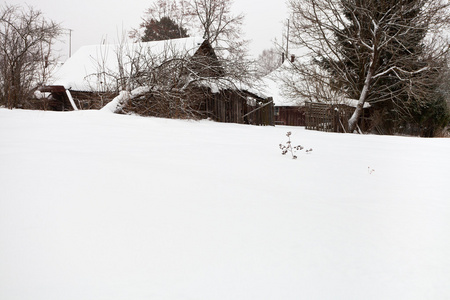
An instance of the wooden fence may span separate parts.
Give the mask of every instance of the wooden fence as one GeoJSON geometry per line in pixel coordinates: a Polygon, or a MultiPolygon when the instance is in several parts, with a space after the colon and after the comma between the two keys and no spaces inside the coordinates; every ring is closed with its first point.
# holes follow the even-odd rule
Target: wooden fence
{"type": "Polygon", "coordinates": [[[305,102],[305,125],[306,129],[330,132],[348,132],[348,120],[353,112],[354,108],[346,105],[338,104],[333,104],[310,102],[305,102]]]}

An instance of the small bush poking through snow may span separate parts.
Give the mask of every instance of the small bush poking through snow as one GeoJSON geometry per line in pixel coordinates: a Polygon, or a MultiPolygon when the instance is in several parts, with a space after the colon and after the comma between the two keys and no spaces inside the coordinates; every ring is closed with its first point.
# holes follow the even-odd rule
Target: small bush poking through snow
{"type": "MultiPolygon", "coordinates": [[[[279,146],[282,151],[282,155],[287,155],[285,154],[289,153],[291,154],[293,159],[297,159],[297,157],[295,154],[296,151],[304,149],[304,147],[300,145],[294,146],[292,146],[292,141],[291,143],[290,136],[293,134],[289,131],[286,135],[288,138],[288,140],[285,145],[281,144],[279,144],[279,146]]],[[[306,153],[310,153],[312,150],[312,148],[306,150],[306,153]]]]}

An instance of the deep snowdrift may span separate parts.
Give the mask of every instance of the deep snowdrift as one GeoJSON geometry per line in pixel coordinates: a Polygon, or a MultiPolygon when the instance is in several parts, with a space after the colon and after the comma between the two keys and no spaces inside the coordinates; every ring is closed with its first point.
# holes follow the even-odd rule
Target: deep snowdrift
{"type": "Polygon", "coordinates": [[[0,299],[75,299],[450,299],[450,139],[435,139],[323,133],[296,127],[257,127],[244,125],[121,116],[92,111],[66,113],[0,110],[0,299]],[[282,155],[277,145],[286,142],[286,131],[292,131],[292,142],[313,149],[311,155],[300,150],[297,161],[282,155]]]}

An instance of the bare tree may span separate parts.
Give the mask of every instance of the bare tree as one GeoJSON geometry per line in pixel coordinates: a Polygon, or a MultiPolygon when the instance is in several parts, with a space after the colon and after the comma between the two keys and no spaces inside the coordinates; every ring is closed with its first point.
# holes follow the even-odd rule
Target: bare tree
{"type": "Polygon", "coordinates": [[[309,59],[299,60],[293,67],[296,74],[296,82],[291,81],[290,85],[296,93],[308,98],[323,99],[324,86],[329,90],[333,90],[347,97],[359,100],[357,106],[348,122],[349,130],[354,131],[366,102],[374,103],[388,101],[407,110],[406,102],[426,103],[438,84],[436,80],[440,69],[447,66],[445,60],[449,42],[445,39],[438,40],[434,38],[444,26],[449,24],[447,11],[449,3],[442,0],[367,0],[290,0],[289,4],[293,17],[291,36],[291,42],[309,53],[309,59]]]}
{"type": "MultiPolygon", "coordinates": [[[[242,38],[242,26],[244,18],[243,14],[234,15],[232,11],[232,0],[195,0],[191,1],[179,0],[158,0],[146,11],[143,24],[149,23],[151,19],[160,19],[163,17],[169,17],[178,25],[188,30],[189,35],[200,35],[212,45],[226,75],[237,80],[243,80],[250,82],[249,77],[253,76],[254,70],[253,63],[249,60],[247,51],[248,41],[242,38]]],[[[135,38],[139,38],[143,35],[136,29],[131,32],[131,36],[135,38]]]]}
{"type": "Polygon", "coordinates": [[[258,75],[260,76],[264,76],[272,72],[281,66],[282,62],[282,56],[281,51],[279,51],[275,48],[271,48],[269,49],[265,49],[258,57],[257,61],[258,75]]]}
{"type": "Polygon", "coordinates": [[[190,13],[193,18],[197,20],[197,25],[204,38],[210,42],[216,49],[218,47],[231,46],[236,49],[240,47],[243,42],[241,36],[241,27],[243,22],[244,14],[234,15],[231,10],[232,4],[232,0],[193,0],[190,4],[190,13]]]}
{"type": "MultiPolygon", "coordinates": [[[[212,45],[216,48],[219,47],[232,46],[237,50],[241,45],[245,44],[241,37],[242,33],[241,28],[244,18],[244,14],[234,15],[231,9],[233,4],[232,0],[194,0],[190,1],[182,0],[156,0],[145,12],[141,28],[144,28],[152,20],[160,20],[163,18],[168,18],[172,20],[181,28],[188,28],[190,34],[201,34],[212,45]]],[[[136,28],[130,32],[130,37],[140,40],[141,35],[136,28]]]]}
{"type": "Polygon", "coordinates": [[[190,49],[180,45],[181,40],[176,42],[166,41],[160,41],[156,44],[141,43],[129,44],[122,44],[117,47],[116,52],[118,67],[109,68],[102,65],[102,60],[99,60],[98,72],[105,80],[110,91],[119,90],[120,94],[102,109],[118,113],[123,112],[131,112],[146,116],[186,118],[198,118],[202,116],[201,103],[207,90],[203,87],[208,87],[212,84],[218,85],[224,83],[218,79],[221,75],[221,68],[218,64],[214,64],[215,58],[207,53],[201,53],[195,56],[190,49]]]}
{"type": "MultiPolygon", "coordinates": [[[[187,32],[182,32],[181,30],[191,29],[192,16],[190,13],[190,5],[188,1],[184,0],[157,0],[144,12],[144,16],[142,19],[142,23],[140,24],[140,28],[145,30],[152,21],[159,21],[165,18],[172,20],[178,27],[180,31],[179,37],[183,37],[190,34],[187,32]]],[[[129,36],[136,41],[143,41],[142,39],[146,33],[138,29],[131,29],[129,36]]]]}
{"type": "Polygon", "coordinates": [[[251,82],[253,74],[253,65],[247,57],[247,51],[248,41],[241,36],[243,36],[242,27],[244,19],[244,14],[234,15],[232,11],[233,0],[194,0],[190,2],[190,13],[194,20],[198,31],[202,33],[204,38],[213,46],[222,65],[227,75],[241,81],[251,82]]]}
{"type": "Polygon", "coordinates": [[[19,107],[23,107],[31,97],[35,88],[43,83],[48,78],[48,68],[52,62],[52,53],[51,48],[56,38],[61,34],[62,30],[59,24],[47,19],[43,16],[42,12],[31,7],[26,8],[4,4],[0,8],[0,104],[10,108],[19,107]]]}

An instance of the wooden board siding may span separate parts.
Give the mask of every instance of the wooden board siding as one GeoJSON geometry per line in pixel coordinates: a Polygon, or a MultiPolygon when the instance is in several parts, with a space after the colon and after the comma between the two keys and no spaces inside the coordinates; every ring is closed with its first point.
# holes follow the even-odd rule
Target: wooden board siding
{"type": "Polygon", "coordinates": [[[307,102],[305,104],[306,114],[305,112],[306,129],[309,129],[321,131],[333,131],[334,125],[332,113],[332,108],[330,105],[322,103],[307,102]]]}
{"type": "Polygon", "coordinates": [[[191,118],[198,119],[207,118],[219,122],[259,125],[274,125],[272,98],[264,99],[252,99],[255,101],[249,101],[248,97],[257,97],[245,91],[223,90],[218,93],[212,93],[209,88],[201,87],[197,87],[178,93],[172,92],[171,99],[163,98],[158,98],[158,95],[150,94],[130,101],[124,109],[124,113],[132,113],[144,116],[151,116],[171,118],[191,118]],[[190,106],[190,114],[188,115],[180,109],[182,102],[190,106]]]}
{"type": "Polygon", "coordinates": [[[207,116],[216,121],[220,122],[244,124],[263,125],[274,125],[273,109],[272,98],[256,101],[256,105],[250,105],[247,100],[245,92],[240,92],[228,90],[224,90],[219,93],[213,94],[205,100],[206,110],[207,116]]]}
{"type": "Polygon", "coordinates": [[[190,60],[188,64],[188,68],[191,72],[194,71],[198,76],[203,77],[220,77],[224,76],[224,71],[216,55],[214,50],[207,40],[205,40],[190,60]]]}
{"type": "MultiPolygon", "coordinates": [[[[186,90],[167,92],[166,98],[160,95],[151,93],[130,102],[124,109],[125,113],[134,113],[146,116],[150,116],[176,118],[208,118],[220,122],[259,125],[274,125],[274,111],[272,98],[261,98],[249,92],[229,89],[214,93],[207,87],[192,87],[186,90]],[[183,101],[187,105],[189,109],[183,110],[183,101]]],[[[71,91],[71,94],[78,109],[100,109],[114,98],[118,94],[114,93],[82,92],[77,91],[71,91]]],[[[52,91],[52,95],[55,100],[53,110],[72,110],[64,89],[56,88],[52,91]]]]}
{"type": "Polygon", "coordinates": [[[107,92],[97,92],[93,93],[91,92],[87,92],[71,91],[72,96],[76,104],[79,109],[100,109],[108,103],[117,96],[117,93],[107,92]]]}
{"type": "MultiPolygon", "coordinates": [[[[305,102],[305,123],[306,129],[331,132],[348,132],[348,120],[352,115],[355,108],[347,105],[339,104],[332,105],[332,104],[309,102],[305,102]]],[[[362,131],[366,130],[369,123],[367,115],[369,114],[365,108],[358,124],[358,125],[362,131]]]]}
{"type": "MultiPolygon", "coordinates": [[[[76,106],[80,109],[100,109],[114,98],[118,93],[106,92],[92,92],[70,91],[76,106]]],[[[62,86],[46,86],[39,89],[42,93],[43,92],[51,93],[51,98],[42,100],[42,101],[46,102],[46,109],[56,111],[69,111],[74,110],[69,100],[64,87],[62,86]]]]}
{"type": "Polygon", "coordinates": [[[293,106],[277,106],[273,109],[275,109],[275,114],[274,116],[276,125],[300,126],[305,126],[305,110],[303,107],[293,106]]]}

